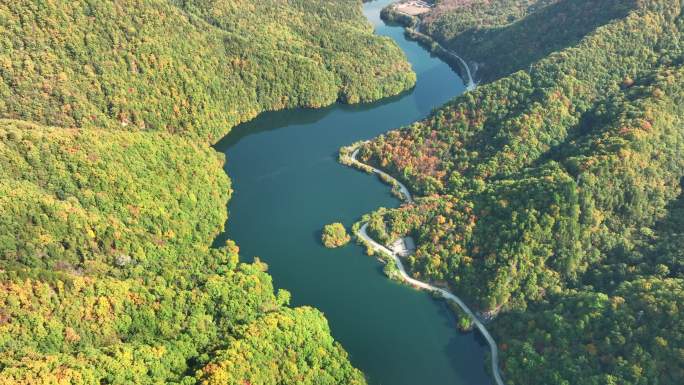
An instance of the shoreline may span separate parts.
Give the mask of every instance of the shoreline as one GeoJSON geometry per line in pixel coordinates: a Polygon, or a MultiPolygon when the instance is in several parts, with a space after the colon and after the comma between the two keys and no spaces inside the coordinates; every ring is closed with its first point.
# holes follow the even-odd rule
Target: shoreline
{"type": "MultiPolygon", "coordinates": [[[[368,224],[367,219],[363,218],[354,225],[352,231],[358,241],[367,247],[370,251],[376,252],[385,257],[380,259],[387,262],[386,273],[391,278],[400,278],[404,282],[415,288],[425,290],[457,305],[471,320],[474,326],[478,329],[489,345],[492,375],[497,385],[505,385],[503,381],[499,367],[498,348],[495,341],[478,316],[458,296],[447,290],[413,278],[408,274],[399,255],[395,252],[371,238],[366,231],[368,224]]],[[[407,187],[395,178],[381,170],[359,161],[357,157],[361,145],[369,141],[362,141],[340,149],[340,163],[359,169],[369,174],[375,174],[385,181],[400,193],[399,199],[409,204],[414,203],[413,197],[407,187]]]]}
{"type": "Polygon", "coordinates": [[[433,38],[425,33],[420,32],[420,26],[422,21],[419,17],[407,14],[397,10],[394,3],[382,10],[381,17],[384,21],[397,23],[403,26],[407,37],[417,42],[433,54],[441,58],[451,66],[455,66],[459,68],[458,73],[465,72],[467,79],[462,76],[467,91],[474,90],[478,85],[473,76],[474,71],[472,71],[466,60],[455,52],[446,48],[433,38]]]}

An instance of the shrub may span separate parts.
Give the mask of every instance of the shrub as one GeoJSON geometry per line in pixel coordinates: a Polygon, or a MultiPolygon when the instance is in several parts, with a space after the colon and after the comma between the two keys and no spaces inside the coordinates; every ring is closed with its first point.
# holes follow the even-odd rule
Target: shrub
{"type": "Polygon", "coordinates": [[[347,244],[351,239],[346,230],[344,226],[340,223],[333,223],[324,226],[322,234],[322,242],[325,247],[330,248],[335,248],[343,246],[347,244]]]}

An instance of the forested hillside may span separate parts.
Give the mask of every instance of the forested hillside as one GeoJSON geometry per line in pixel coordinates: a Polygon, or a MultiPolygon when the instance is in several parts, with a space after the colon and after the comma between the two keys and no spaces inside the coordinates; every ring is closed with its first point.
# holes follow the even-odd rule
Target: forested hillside
{"type": "Polygon", "coordinates": [[[345,351],[332,339],[324,316],[313,308],[288,308],[290,293],[274,289],[265,264],[240,262],[238,246],[230,241],[218,250],[209,247],[226,222],[226,207],[231,191],[222,156],[208,146],[237,124],[265,110],[302,106],[320,107],[338,100],[355,104],[398,93],[412,86],[416,79],[398,46],[373,34],[360,11],[360,1],[186,1],[162,0],[108,1],[43,1],[23,0],[0,3],[0,324],[0,384],[279,384],[364,384],[364,376],[350,364],[345,351]]]}
{"type": "Polygon", "coordinates": [[[434,10],[423,17],[423,31],[447,47],[459,52],[476,69],[476,77],[485,81],[491,81],[528,67],[532,64],[553,52],[578,43],[585,35],[615,19],[625,17],[629,11],[637,6],[638,0],[604,1],[582,0],[437,0],[434,10]]]}
{"type": "MultiPolygon", "coordinates": [[[[509,384],[678,384],[684,382],[683,290],[681,200],[684,163],[684,67],[682,3],[677,0],[644,0],[631,3],[632,11],[589,32],[582,39],[538,61],[533,57],[522,58],[534,64],[496,82],[485,84],[442,107],[425,120],[380,137],[361,148],[360,159],[392,172],[423,198],[397,209],[381,209],[372,215],[368,233],[387,243],[400,236],[411,235],[417,240],[417,252],[407,261],[415,278],[445,283],[485,314],[500,314],[492,324],[501,350],[503,375],[509,384]]],[[[602,1],[595,12],[626,9],[622,0],[602,1]]],[[[584,24],[584,12],[564,14],[567,27],[584,24]]],[[[512,25],[520,28],[537,17],[531,13],[512,25]]],[[[579,36],[586,31],[567,30],[567,36],[579,36]]],[[[544,9],[575,3],[560,1],[544,9]]],[[[519,49],[512,45],[499,58],[519,49]]],[[[502,62],[503,73],[510,70],[508,62],[502,62]]]]}
{"type": "Polygon", "coordinates": [[[328,1],[228,0],[204,1],[182,0],[70,1],[45,2],[33,0],[0,3],[0,116],[68,127],[122,128],[128,130],[161,130],[195,136],[211,141],[219,140],[236,124],[253,118],[261,111],[294,107],[321,107],[339,100],[351,103],[374,100],[401,92],[414,84],[415,78],[401,50],[387,38],[375,36],[362,14],[359,0],[328,1]]]}
{"type": "Polygon", "coordinates": [[[218,375],[216,365],[231,365],[231,383],[268,378],[274,383],[300,377],[327,379],[318,383],[364,383],[362,375],[348,364],[345,352],[331,340],[325,319],[315,309],[288,310],[289,292],[275,291],[263,263],[239,263],[238,247],[231,242],[221,249],[208,248],[226,221],[225,205],[231,192],[221,157],[211,149],[170,134],[45,127],[23,121],[0,121],[0,267],[0,383],[15,384],[56,383],[212,383],[211,378],[226,379],[218,375]],[[264,360],[280,361],[282,368],[267,368],[242,346],[268,330],[280,336],[259,341],[264,360]]]}

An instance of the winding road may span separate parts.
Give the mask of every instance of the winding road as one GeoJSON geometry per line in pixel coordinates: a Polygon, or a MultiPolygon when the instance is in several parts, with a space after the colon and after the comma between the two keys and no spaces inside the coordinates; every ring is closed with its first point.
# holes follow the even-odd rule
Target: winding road
{"type": "MultiPolygon", "coordinates": [[[[484,325],[472,310],[456,295],[446,290],[412,278],[406,271],[399,255],[388,248],[372,239],[367,233],[367,229],[368,223],[364,223],[359,230],[357,235],[365,242],[376,251],[385,253],[393,258],[403,280],[418,288],[439,293],[442,297],[455,303],[469,316],[487,342],[490,348],[491,356],[492,372],[497,385],[504,385],[498,363],[498,348],[493,338],[484,325]]],[[[412,195],[406,186],[385,172],[361,162],[357,158],[359,150],[357,147],[350,156],[351,163],[362,169],[369,169],[374,173],[382,176],[391,180],[398,185],[405,198],[408,203],[413,203],[412,195]]]]}
{"type": "Polygon", "coordinates": [[[404,15],[412,18],[415,22],[414,27],[406,27],[406,29],[415,34],[419,35],[435,44],[443,51],[457,59],[463,66],[466,72],[468,78],[466,86],[467,91],[475,90],[477,84],[474,80],[469,66],[465,60],[454,51],[446,48],[434,39],[420,31],[420,27],[422,22],[421,18],[406,13],[395,9],[394,11],[404,15]]]}

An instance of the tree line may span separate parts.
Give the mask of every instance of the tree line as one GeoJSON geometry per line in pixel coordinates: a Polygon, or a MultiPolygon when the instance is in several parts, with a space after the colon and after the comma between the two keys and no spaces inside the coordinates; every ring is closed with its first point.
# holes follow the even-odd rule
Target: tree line
{"type": "MultiPolygon", "coordinates": [[[[537,61],[531,56],[532,66],[481,86],[438,109],[426,119],[379,137],[361,149],[360,159],[391,172],[421,196],[415,204],[373,212],[368,232],[386,243],[409,234],[417,240],[417,252],[406,261],[414,277],[443,282],[485,314],[501,314],[492,325],[501,351],[504,378],[511,384],[677,384],[684,380],[682,297],[681,206],[684,130],[684,52],[682,48],[682,4],[678,1],[649,0],[632,3],[625,15],[587,33],[582,39],[537,61]]],[[[607,1],[594,9],[599,14],[626,6],[622,1],[607,1]]],[[[512,24],[519,29],[541,21],[533,13],[512,24]]],[[[570,21],[558,27],[569,28],[582,23],[582,13],[564,15],[570,21]]],[[[515,47],[491,58],[508,66],[505,58],[515,47]]],[[[556,7],[574,6],[581,2],[559,2],[556,7]]]]}
{"type": "Polygon", "coordinates": [[[49,2],[24,0],[0,3],[0,229],[0,384],[68,383],[73,384],[311,384],[366,383],[362,373],[350,365],[346,352],[332,339],[325,317],[315,309],[288,307],[290,293],[274,288],[264,262],[240,262],[239,247],[230,241],[213,249],[212,242],[225,226],[231,184],[223,169],[224,157],[208,147],[236,126],[263,111],[295,107],[321,107],[337,101],[352,103],[369,101],[398,93],[412,86],[416,78],[399,47],[388,39],[374,36],[356,0],[330,1],[223,0],[211,1],[150,0],[49,2]]]}

